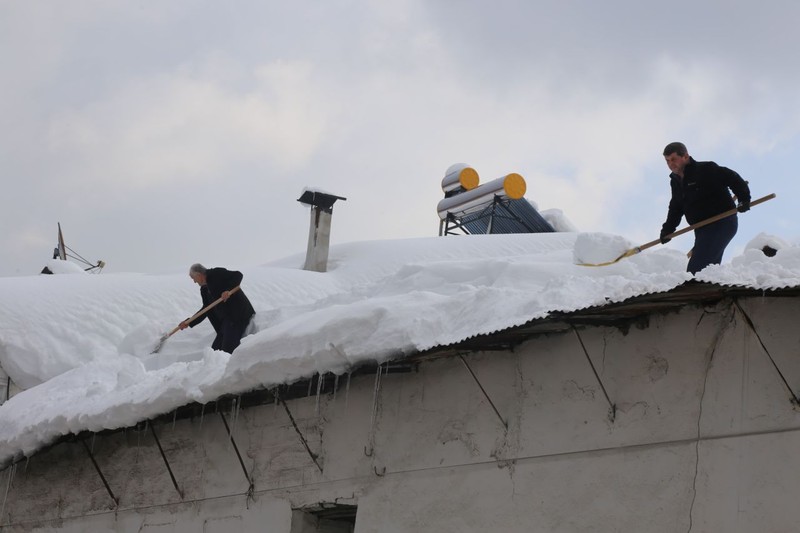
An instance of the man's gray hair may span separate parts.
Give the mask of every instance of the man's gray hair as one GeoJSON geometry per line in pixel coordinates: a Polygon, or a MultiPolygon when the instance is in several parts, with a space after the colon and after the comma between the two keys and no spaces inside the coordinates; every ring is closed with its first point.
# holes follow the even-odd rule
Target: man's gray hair
{"type": "Polygon", "coordinates": [[[190,275],[194,273],[197,273],[205,275],[207,269],[203,265],[199,263],[195,263],[190,267],[189,271],[190,275]]]}

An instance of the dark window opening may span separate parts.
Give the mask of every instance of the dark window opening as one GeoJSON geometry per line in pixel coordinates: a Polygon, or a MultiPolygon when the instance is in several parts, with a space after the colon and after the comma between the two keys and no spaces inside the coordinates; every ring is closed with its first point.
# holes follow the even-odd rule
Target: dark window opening
{"type": "Polygon", "coordinates": [[[357,510],[356,505],[323,502],[315,505],[293,510],[291,533],[354,533],[357,510]]]}

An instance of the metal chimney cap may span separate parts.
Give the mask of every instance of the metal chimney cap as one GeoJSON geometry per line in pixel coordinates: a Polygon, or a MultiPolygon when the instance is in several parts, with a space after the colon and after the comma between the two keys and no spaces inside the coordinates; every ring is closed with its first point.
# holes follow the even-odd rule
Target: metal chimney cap
{"type": "Polygon", "coordinates": [[[297,201],[305,204],[322,208],[324,210],[331,210],[334,203],[338,200],[346,201],[346,198],[330,194],[309,190],[305,190],[297,201]]]}

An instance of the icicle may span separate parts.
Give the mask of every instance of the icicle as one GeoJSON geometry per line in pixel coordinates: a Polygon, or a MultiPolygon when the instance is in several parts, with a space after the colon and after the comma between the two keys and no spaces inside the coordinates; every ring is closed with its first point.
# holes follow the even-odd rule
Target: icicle
{"type": "Polygon", "coordinates": [[[137,424],[136,429],[137,437],[136,450],[136,454],[135,463],[138,464],[140,452],[140,450],[141,430],[139,428],[139,424],[137,424]]]}
{"type": "Polygon", "coordinates": [[[313,378],[309,380],[308,387],[307,396],[310,396],[312,391],[313,379],[313,378]]]}
{"type": "Polygon", "coordinates": [[[318,377],[316,396],[316,400],[315,413],[318,418],[320,414],[320,397],[324,382],[324,376],[320,374],[318,377]]]}
{"type": "Polygon", "coordinates": [[[173,417],[172,430],[174,431],[176,423],[177,415],[177,408],[174,412],[173,417]]]}
{"type": "Polygon", "coordinates": [[[28,466],[30,462],[30,456],[27,456],[26,459],[25,464],[24,473],[27,473],[28,466]]]}
{"type": "Polygon", "coordinates": [[[273,416],[276,416],[278,405],[279,403],[277,391],[279,389],[275,388],[272,392],[274,400],[274,405],[273,416]]]}
{"type": "Polygon", "coordinates": [[[365,448],[365,455],[372,456],[374,450],[375,432],[375,425],[379,408],[379,397],[381,382],[381,378],[383,370],[379,364],[376,374],[373,403],[368,441],[368,444],[365,448]]]}
{"type": "Polygon", "coordinates": [[[334,376],[333,396],[333,401],[335,404],[337,392],[338,390],[339,376],[338,374],[334,376]]]}
{"type": "Polygon", "coordinates": [[[239,412],[240,410],[241,398],[240,396],[233,399],[232,402],[231,425],[231,438],[233,438],[238,420],[239,412]]]}
{"type": "MultiPolygon", "coordinates": [[[[235,418],[236,398],[232,398],[231,409],[229,414],[230,420],[227,426],[228,432],[228,438],[226,446],[226,449],[230,450],[233,444],[233,435],[235,422],[235,418]]],[[[223,418],[224,420],[224,413],[223,418]]]]}
{"type": "Polygon", "coordinates": [[[149,426],[148,425],[149,421],[145,421],[142,429],[139,428],[139,425],[137,425],[137,442],[136,463],[138,464],[141,452],[140,444],[141,442],[141,436],[142,432],[146,432],[149,426]]]}
{"type": "Polygon", "coordinates": [[[204,416],[204,412],[206,405],[207,404],[203,404],[201,407],[200,420],[200,428],[202,428],[203,420],[204,416]]]}
{"type": "Polygon", "coordinates": [[[2,523],[4,515],[5,507],[12,480],[14,476],[16,468],[16,462],[7,468],[8,474],[8,478],[5,489],[2,504],[0,507],[0,527],[2,527],[2,523]]]}
{"type": "Polygon", "coordinates": [[[345,397],[345,411],[347,410],[349,398],[349,394],[350,386],[351,382],[352,372],[348,372],[347,375],[347,379],[345,397]]]}

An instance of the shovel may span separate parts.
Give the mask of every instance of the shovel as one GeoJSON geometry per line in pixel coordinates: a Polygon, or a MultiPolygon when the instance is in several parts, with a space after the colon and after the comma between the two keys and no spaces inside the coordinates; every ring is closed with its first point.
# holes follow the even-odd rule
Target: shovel
{"type": "MultiPolygon", "coordinates": [[[[709,218],[676,231],[664,237],[671,239],[675,237],[733,215],[737,213],[737,209],[734,208],[709,218]]],[[[602,263],[578,263],[579,266],[606,266],[616,263],[625,258],[635,255],[648,248],[652,247],[661,243],[660,238],[626,251],[614,260],[602,263]]],[[[775,193],[772,193],[763,197],[750,202],[751,207],[767,201],[776,197],[775,193]]]]}
{"type": "MultiPolygon", "coordinates": [[[[186,322],[191,322],[203,315],[219,304],[223,301],[222,297],[219,298],[202,309],[189,318],[184,321],[186,322]]],[[[178,331],[180,330],[180,324],[161,337],[151,354],[158,353],[162,348],[166,340],[178,331]]],[[[240,290],[240,286],[237,286],[228,292],[231,295],[240,290]]]]}

